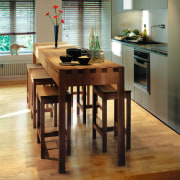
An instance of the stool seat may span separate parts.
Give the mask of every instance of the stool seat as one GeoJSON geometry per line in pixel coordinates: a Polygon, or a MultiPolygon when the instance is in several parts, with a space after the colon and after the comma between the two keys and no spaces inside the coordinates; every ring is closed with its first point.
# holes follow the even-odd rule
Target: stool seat
{"type": "MultiPolygon", "coordinates": [[[[47,104],[51,103],[56,105],[55,108],[54,116],[57,118],[57,112],[58,94],[58,88],[55,86],[48,86],[38,85],[37,88],[37,95],[38,109],[37,128],[37,142],[40,143],[41,141],[41,158],[45,158],[45,137],[59,136],[58,135],[58,131],[46,132],[45,131],[45,111],[44,107],[46,103],[47,104]]],[[[71,153],[71,93],[70,95],[67,91],[66,94],[66,100],[68,108],[67,109],[67,128],[66,132],[67,136],[67,154],[70,155],[71,153]]]]}
{"type": "Polygon", "coordinates": [[[58,96],[57,87],[53,86],[55,87],[51,86],[45,86],[47,87],[42,86],[38,85],[40,86],[37,86],[38,97],[40,98],[40,101],[43,97],[45,104],[47,100],[47,103],[58,103],[58,96]]]}
{"type": "MultiPolygon", "coordinates": [[[[96,131],[102,136],[103,140],[102,147],[102,151],[105,152],[107,151],[107,132],[111,131],[115,131],[114,132],[115,137],[117,134],[117,89],[112,85],[97,85],[93,87],[93,133],[93,139],[97,138],[96,137],[96,131]],[[109,99],[114,99],[114,126],[108,127],[107,126],[107,100],[111,100],[109,99]],[[96,122],[96,120],[97,108],[101,108],[102,112],[102,127],[99,126],[96,122]],[[102,107],[98,101],[98,95],[102,100],[102,107]]],[[[131,135],[131,91],[129,90],[125,90],[124,93],[124,99],[125,97],[127,101],[126,106],[126,148],[130,150],[130,146],[131,142],[130,143],[131,135]]]]}
{"type": "Polygon", "coordinates": [[[32,106],[32,85],[31,76],[32,70],[33,72],[36,68],[36,70],[40,69],[44,69],[42,65],[40,64],[27,64],[27,99],[28,107],[31,108],[32,106]]]}

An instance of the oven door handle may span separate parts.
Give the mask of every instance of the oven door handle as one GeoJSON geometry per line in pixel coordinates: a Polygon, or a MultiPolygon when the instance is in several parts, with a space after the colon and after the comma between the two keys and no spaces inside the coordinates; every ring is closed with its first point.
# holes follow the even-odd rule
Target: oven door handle
{"type": "Polygon", "coordinates": [[[147,59],[134,55],[134,59],[143,60],[141,61],[149,62],[149,59],[147,59]]]}
{"type": "Polygon", "coordinates": [[[134,64],[141,67],[146,68],[147,68],[148,64],[148,62],[146,61],[140,60],[142,59],[136,59],[135,57],[134,62],[134,64]]]}

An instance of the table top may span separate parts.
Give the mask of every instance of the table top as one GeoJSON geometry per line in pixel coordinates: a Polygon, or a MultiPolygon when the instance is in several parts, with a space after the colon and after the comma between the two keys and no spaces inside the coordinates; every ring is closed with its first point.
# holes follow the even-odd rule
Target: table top
{"type": "Polygon", "coordinates": [[[124,72],[124,67],[105,59],[104,62],[96,63],[91,63],[87,65],[65,66],[61,65],[60,55],[65,55],[66,53],[66,49],[68,48],[72,48],[76,47],[72,45],[67,43],[62,44],[60,47],[56,49],[51,43],[47,44],[44,43],[34,44],[35,51],[39,53],[37,54],[36,52],[36,58],[37,56],[44,67],[50,75],[55,81],[57,85],[59,85],[60,77],[64,76],[65,82],[64,82],[67,86],[78,85],[89,85],[94,84],[92,85],[109,84],[115,84],[119,81],[120,77],[119,73],[120,73],[121,70],[123,74],[124,72]]]}

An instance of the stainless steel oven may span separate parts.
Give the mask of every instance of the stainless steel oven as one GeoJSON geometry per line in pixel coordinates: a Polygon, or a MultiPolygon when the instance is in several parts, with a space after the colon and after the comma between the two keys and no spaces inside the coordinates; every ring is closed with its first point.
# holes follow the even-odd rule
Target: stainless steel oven
{"type": "Polygon", "coordinates": [[[144,51],[139,49],[135,49],[134,52],[134,82],[135,86],[139,86],[137,87],[142,88],[145,90],[150,94],[150,53],[144,51]]]}

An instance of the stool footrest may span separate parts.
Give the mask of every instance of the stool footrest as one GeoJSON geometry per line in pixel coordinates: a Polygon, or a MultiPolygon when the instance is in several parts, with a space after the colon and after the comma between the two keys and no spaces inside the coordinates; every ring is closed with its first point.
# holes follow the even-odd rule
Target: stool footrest
{"type": "MultiPolygon", "coordinates": [[[[78,103],[77,102],[77,106],[81,109],[83,109],[83,106],[82,104],[78,103]]],[[[87,108],[92,108],[92,105],[84,105],[84,106],[87,110],[87,108]]]]}
{"type": "Polygon", "coordinates": [[[53,131],[51,132],[47,132],[43,135],[46,137],[51,137],[58,136],[58,131],[53,131]]]}
{"type": "MultiPolygon", "coordinates": [[[[98,132],[102,137],[103,135],[103,128],[98,125],[99,124],[94,124],[93,126],[98,132]]],[[[107,127],[107,132],[115,131],[115,127],[114,126],[111,126],[107,127]]]]}

